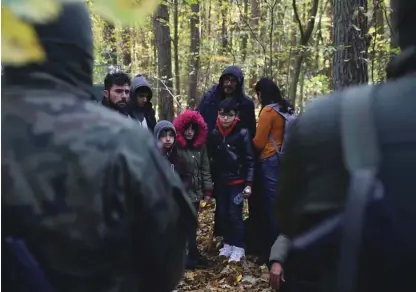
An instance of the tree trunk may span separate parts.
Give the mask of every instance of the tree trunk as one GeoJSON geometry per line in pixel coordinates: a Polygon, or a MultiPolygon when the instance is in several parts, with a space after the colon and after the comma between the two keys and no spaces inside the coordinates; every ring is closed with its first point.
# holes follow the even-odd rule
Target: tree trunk
{"type": "MultiPolygon", "coordinates": [[[[153,51],[152,66],[153,72],[158,72],[158,67],[159,69],[158,62],[158,51],[157,46],[156,31],[154,27],[153,31],[152,46],[153,51]]],[[[154,103],[158,105],[158,111],[160,111],[159,103],[160,99],[160,81],[153,77],[153,81],[155,85],[155,89],[153,93],[153,97],[152,99],[154,103]]]]}
{"type": "MultiPolygon", "coordinates": [[[[248,36],[247,32],[247,28],[245,28],[241,36],[241,52],[242,56],[241,59],[243,63],[246,61],[247,53],[248,36]]],[[[243,10],[244,14],[242,15],[240,15],[241,23],[244,23],[244,17],[247,17],[248,15],[248,0],[244,0],[243,3],[243,10]]]]}
{"type": "Polygon", "coordinates": [[[124,71],[129,72],[130,72],[130,67],[132,63],[132,57],[131,53],[132,45],[132,36],[131,38],[132,33],[132,29],[128,28],[125,28],[122,33],[122,55],[124,71]]]}
{"type": "Polygon", "coordinates": [[[357,84],[368,83],[368,70],[367,57],[369,40],[367,34],[367,18],[365,14],[367,11],[367,0],[335,0],[333,9],[334,17],[333,39],[336,50],[333,57],[333,86],[334,90],[339,90],[346,87],[357,84]]]}
{"type": "MultiPolygon", "coordinates": [[[[332,65],[333,53],[329,51],[328,51],[324,59],[325,74],[328,78],[329,90],[333,89],[333,78],[332,74],[333,70],[333,63],[332,65]]],[[[333,0],[329,2],[329,4],[328,8],[326,12],[326,16],[329,20],[329,24],[330,23],[327,27],[328,30],[330,30],[328,44],[333,44],[333,15],[334,17],[333,10],[333,0]]]]}
{"type": "Polygon", "coordinates": [[[159,6],[153,20],[156,41],[158,62],[158,77],[161,89],[159,97],[159,119],[172,121],[174,116],[173,97],[171,93],[172,91],[172,67],[171,44],[169,22],[169,14],[167,1],[163,0],[159,6]]]}
{"type": "Polygon", "coordinates": [[[107,64],[112,65],[117,65],[117,53],[116,40],[115,29],[114,25],[108,22],[104,22],[103,33],[103,41],[105,45],[105,49],[103,53],[103,56],[106,61],[107,64]]]}
{"type": "Polygon", "coordinates": [[[200,68],[200,35],[199,22],[200,24],[199,15],[199,1],[197,0],[195,4],[191,4],[191,10],[192,12],[190,22],[191,35],[190,46],[190,56],[188,94],[188,107],[194,109],[199,102],[199,94],[197,90],[198,76],[200,68]]]}
{"type": "Polygon", "coordinates": [[[382,0],[373,0],[373,8],[374,12],[373,14],[374,20],[374,25],[375,29],[372,38],[372,43],[371,66],[371,78],[373,83],[377,83],[384,80],[385,74],[385,51],[384,46],[385,39],[384,20],[384,13],[382,5],[382,0]],[[383,44],[382,46],[379,44],[383,44]]]}
{"type": "Polygon", "coordinates": [[[306,53],[303,47],[307,46],[312,34],[315,23],[315,19],[318,9],[319,4],[319,0],[313,0],[311,9],[308,16],[308,22],[305,30],[301,23],[299,16],[297,12],[296,0],[293,0],[292,4],[295,12],[295,16],[297,20],[299,28],[300,34],[300,40],[299,47],[301,51],[298,54],[295,61],[295,65],[294,72],[290,89],[290,96],[291,100],[294,105],[296,104],[296,99],[297,87],[302,66],[301,66],[306,53]]]}
{"type": "MultiPolygon", "coordinates": [[[[259,47],[259,45],[256,39],[257,37],[258,39],[259,26],[259,22],[260,12],[258,0],[251,0],[251,21],[250,25],[252,30],[252,34],[256,34],[250,36],[251,50],[254,52],[255,56],[259,56],[260,52],[259,47]]],[[[257,74],[258,72],[258,65],[256,61],[254,65],[253,63],[250,70],[249,88],[251,89],[256,83],[258,78],[257,74]]]]}
{"type": "Polygon", "coordinates": [[[399,49],[398,37],[397,26],[397,16],[398,0],[390,0],[390,6],[391,10],[390,17],[390,21],[391,25],[390,30],[390,53],[391,57],[393,57],[398,53],[399,49]]]}
{"type": "Polygon", "coordinates": [[[179,9],[178,0],[174,0],[173,2],[174,10],[174,38],[173,42],[174,48],[174,55],[175,75],[175,79],[176,95],[180,95],[181,90],[180,89],[180,78],[179,57],[179,40],[178,23],[179,9]]]}
{"type": "Polygon", "coordinates": [[[228,36],[227,25],[228,5],[227,1],[223,0],[220,0],[221,12],[221,38],[222,38],[221,43],[221,53],[225,55],[229,52],[227,52],[228,44],[228,36]]]}

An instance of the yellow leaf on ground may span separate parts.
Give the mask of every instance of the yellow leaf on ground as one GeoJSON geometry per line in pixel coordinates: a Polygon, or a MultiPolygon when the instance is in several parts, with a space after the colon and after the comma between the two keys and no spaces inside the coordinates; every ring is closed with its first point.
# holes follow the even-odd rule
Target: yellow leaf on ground
{"type": "Polygon", "coordinates": [[[17,18],[15,14],[7,7],[3,6],[1,10],[1,17],[2,33],[1,37],[2,63],[16,66],[25,64],[29,62],[42,62],[45,58],[45,54],[43,49],[38,40],[37,35],[33,27],[28,23],[17,18]]]}
{"type": "MultiPolygon", "coordinates": [[[[54,19],[58,16],[60,12],[62,7],[61,2],[66,0],[3,0],[2,4],[7,6],[17,17],[22,18],[30,22],[39,23],[45,23],[54,19]]],[[[71,0],[72,3],[76,1],[80,2],[82,0],[71,0]]]]}
{"type": "Polygon", "coordinates": [[[242,278],[242,275],[240,274],[239,273],[236,277],[236,282],[240,282],[242,278]]]}
{"type": "Polygon", "coordinates": [[[207,202],[205,201],[203,201],[200,203],[200,207],[203,208],[207,205],[207,202]]]}
{"type": "Polygon", "coordinates": [[[155,11],[159,3],[159,0],[95,0],[92,6],[92,9],[106,19],[111,22],[117,22],[123,25],[132,26],[135,24],[140,24],[146,21],[148,15],[149,15],[155,11]]]}

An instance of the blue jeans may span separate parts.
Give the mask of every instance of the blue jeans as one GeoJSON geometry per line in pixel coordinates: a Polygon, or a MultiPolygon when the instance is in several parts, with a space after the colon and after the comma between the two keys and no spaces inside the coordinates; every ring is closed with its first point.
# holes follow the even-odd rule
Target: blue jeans
{"type": "Polygon", "coordinates": [[[268,221],[269,222],[270,234],[272,242],[277,238],[278,234],[278,229],[276,217],[276,203],[278,180],[279,176],[280,164],[278,154],[274,154],[274,155],[265,159],[261,161],[262,177],[263,186],[264,190],[264,196],[265,210],[268,221]]]}
{"type": "Polygon", "coordinates": [[[222,186],[216,198],[216,206],[217,220],[220,220],[220,224],[223,229],[224,239],[224,243],[237,247],[244,248],[244,232],[243,209],[243,201],[238,205],[234,204],[233,200],[237,195],[243,191],[245,187],[242,183],[238,185],[222,186]]]}

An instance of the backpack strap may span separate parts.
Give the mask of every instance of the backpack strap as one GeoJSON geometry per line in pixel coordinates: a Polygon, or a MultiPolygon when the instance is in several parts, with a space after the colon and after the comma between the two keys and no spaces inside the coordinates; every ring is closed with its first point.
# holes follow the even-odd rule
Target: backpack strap
{"type": "Polygon", "coordinates": [[[268,137],[273,146],[276,151],[277,154],[280,153],[279,148],[272,135],[270,134],[269,133],[268,137]]]}
{"type": "Polygon", "coordinates": [[[380,160],[380,154],[374,117],[372,110],[372,105],[375,86],[362,86],[346,90],[342,95],[341,102],[341,137],[344,159],[344,164],[349,172],[350,179],[348,191],[348,195],[344,215],[344,227],[341,241],[337,283],[337,292],[352,292],[356,291],[356,281],[359,262],[359,254],[361,246],[363,226],[365,219],[366,207],[377,186],[380,160]]]}
{"type": "MultiPolygon", "coordinates": [[[[282,142],[282,146],[281,144],[280,151],[276,142],[271,134],[269,133],[268,137],[274,148],[277,154],[279,154],[283,149],[283,140],[282,142]]],[[[276,103],[274,104],[266,105],[276,111],[284,120],[285,124],[287,122],[287,118],[284,114],[280,112],[278,105],[276,103]]],[[[284,140],[285,130],[285,125],[284,123],[283,131],[283,135],[282,136],[284,140]]]]}

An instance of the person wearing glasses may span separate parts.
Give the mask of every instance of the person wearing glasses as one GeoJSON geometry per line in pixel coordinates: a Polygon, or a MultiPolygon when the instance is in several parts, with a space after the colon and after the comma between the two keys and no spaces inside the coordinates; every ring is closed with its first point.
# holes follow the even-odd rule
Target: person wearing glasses
{"type": "Polygon", "coordinates": [[[242,70],[236,66],[228,66],[222,73],[219,80],[219,83],[215,85],[205,93],[201,100],[198,110],[207,124],[209,134],[214,129],[216,125],[218,106],[220,102],[226,98],[232,98],[237,102],[238,106],[239,116],[242,127],[248,129],[251,138],[254,138],[256,129],[256,120],[253,100],[249,97],[245,95],[244,88],[244,76],[242,70]]]}
{"type": "Polygon", "coordinates": [[[238,105],[236,99],[228,98],[220,102],[216,126],[208,140],[208,149],[212,162],[212,166],[213,180],[217,191],[216,198],[216,218],[219,222],[218,227],[224,238],[223,242],[224,244],[220,251],[220,255],[228,258],[230,262],[239,262],[245,257],[244,240],[243,199],[248,198],[251,194],[251,189],[254,173],[254,163],[252,143],[251,138],[247,129],[243,128],[238,115],[238,105]]]}

